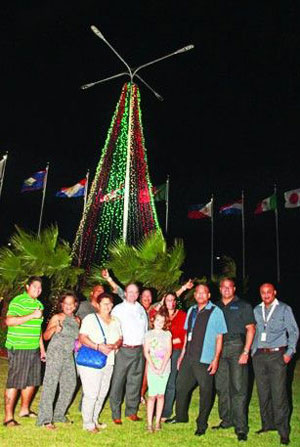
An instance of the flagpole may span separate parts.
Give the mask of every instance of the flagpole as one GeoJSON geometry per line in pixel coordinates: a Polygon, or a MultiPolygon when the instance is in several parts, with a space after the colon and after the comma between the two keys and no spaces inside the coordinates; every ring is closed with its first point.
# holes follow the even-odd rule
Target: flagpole
{"type": "Polygon", "coordinates": [[[128,127],[127,146],[127,150],[126,173],[125,177],[124,196],[123,220],[123,240],[126,244],[127,234],[128,223],[129,203],[129,197],[130,177],[130,173],[131,151],[131,138],[132,116],[132,97],[133,99],[132,90],[133,85],[131,81],[130,86],[130,95],[129,112],[128,127]]]}
{"type": "Polygon", "coordinates": [[[274,193],[276,200],[276,206],[274,215],[275,217],[276,240],[276,247],[277,275],[277,279],[278,285],[280,282],[280,257],[279,238],[279,225],[278,214],[277,195],[277,187],[275,183],[274,186],[274,193]]]}
{"type": "Polygon", "coordinates": [[[214,197],[212,193],[211,200],[211,280],[213,280],[214,270],[214,197]]]}
{"type": "Polygon", "coordinates": [[[166,236],[168,232],[168,226],[169,208],[169,189],[170,179],[168,174],[166,182],[166,215],[165,230],[166,236]]]}
{"type": "Polygon", "coordinates": [[[41,208],[39,220],[38,233],[38,237],[40,237],[40,234],[42,221],[44,206],[46,189],[47,185],[48,174],[49,166],[49,161],[46,166],[46,170],[43,185],[43,192],[41,208]]]}
{"type": "Polygon", "coordinates": [[[6,166],[6,164],[8,156],[8,152],[6,152],[1,161],[3,161],[3,167],[2,174],[0,178],[0,199],[1,199],[3,183],[4,182],[4,178],[6,166]]]}
{"type": "MultiPolygon", "coordinates": [[[[88,194],[89,175],[89,170],[88,168],[86,175],[86,180],[84,192],[83,210],[81,220],[82,221],[86,207],[88,194]]],[[[80,267],[81,263],[82,245],[82,238],[83,236],[81,232],[80,241],[79,250],[78,263],[78,267],[80,267]]]]}
{"type": "Polygon", "coordinates": [[[245,269],[245,223],[244,204],[244,192],[242,189],[242,215],[241,213],[242,225],[242,275],[244,281],[246,276],[245,269]]]}

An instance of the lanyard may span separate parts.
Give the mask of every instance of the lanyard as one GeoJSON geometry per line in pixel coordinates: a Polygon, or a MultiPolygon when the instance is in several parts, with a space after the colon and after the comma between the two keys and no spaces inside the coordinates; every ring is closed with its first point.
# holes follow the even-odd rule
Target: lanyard
{"type": "Polygon", "coordinates": [[[265,305],[263,304],[262,309],[262,313],[264,324],[265,329],[269,321],[276,307],[277,303],[275,300],[270,311],[266,318],[265,305]]]}

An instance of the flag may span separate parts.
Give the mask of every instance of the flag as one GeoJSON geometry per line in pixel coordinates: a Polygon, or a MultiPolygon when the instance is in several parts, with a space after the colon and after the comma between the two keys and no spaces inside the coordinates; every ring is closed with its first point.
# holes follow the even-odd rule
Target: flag
{"type": "Polygon", "coordinates": [[[277,209],[277,199],[276,194],[273,194],[273,195],[264,199],[259,203],[258,204],[254,212],[256,214],[260,214],[264,212],[273,210],[277,209]]]}
{"type": "Polygon", "coordinates": [[[167,199],[167,184],[165,183],[163,184],[158,186],[154,186],[152,189],[155,201],[166,201],[167,199]]]}
{"type": "Polygon", "coordinates": [[[122,198],[124,194],[124,186],[122,183],[119,188],[115,190],[113,190],[109,192],[104,195],[101,192],[100,197],[100,202],[107,202],[116,200],[122,198]]]}
{"type": "Polygon", "coordinates": [[[21,192],[28,192],[43,189],[44,187],[44,182],[46,174],[46,170],[42,170],[35,173],[30,177],[24,180],[21,190],[21,192]]]}
{"type": "Polygon", "coordinates": [[[85,190],[86,180],[87,182],[86,178],[84,178],[74,185],[70,187],[64,187],[59,190],[56,194],[56,197],[67,198],[72,198],[84,196],[85,190]]]}
{"type": "Polygon", "coordinates": [[[242,213],[243,203],[242,199],[240,199],[236,201],[223,206],[219,209],[219,213],[225,215],[233,215],[240,214],[242,213]]]}
{"type": "Polygon", "coordinates": [[[299,207],[300,205],[300,189],[294,189],[296,190],[291,190],[284,193],[285,201],[285,207],[288,208],[292,208],[299,207]]]}
{"type": "Polygon", "coordinates": [[[204,205],[202,204],[194,205],[189,208],[188,213],[188,218],[193,219],[198,219],[207,218],[205,217],[211,218],[212,214],[212,201],[210,201],[210,202],[204,205]]]}

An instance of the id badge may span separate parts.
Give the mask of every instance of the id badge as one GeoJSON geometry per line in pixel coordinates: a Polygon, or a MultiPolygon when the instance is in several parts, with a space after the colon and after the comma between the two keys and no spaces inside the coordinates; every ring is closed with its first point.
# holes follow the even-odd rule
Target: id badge
{"type": "Polygon", "coordinates": [[[189,332],[188,335],[187,341],[189,341],[189,343],[192,339],[192,332],[189,332]]]}
{"type": "Polygon", "coordinates": [[[261,340],[262,342],[266,342],[266,337],[267,339],[266,334],[267,336],[266,332],[262,332],[261,335],[261,340]]]}

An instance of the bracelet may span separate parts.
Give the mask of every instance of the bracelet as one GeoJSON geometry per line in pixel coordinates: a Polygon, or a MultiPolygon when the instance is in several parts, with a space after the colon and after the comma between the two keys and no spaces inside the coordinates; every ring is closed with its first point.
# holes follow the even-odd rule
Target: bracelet
{"type": "Polygon", "coordinates": [[[248,350],[245,350],[244,349],[243,354],[248,355],[249,355],[249,351],[248,350]]]}
{"type": "Polygon", "coordinates": [[[108,280],[106,281],[110,281],[112,279],[109,275],[106,279],[108,280]]]}

